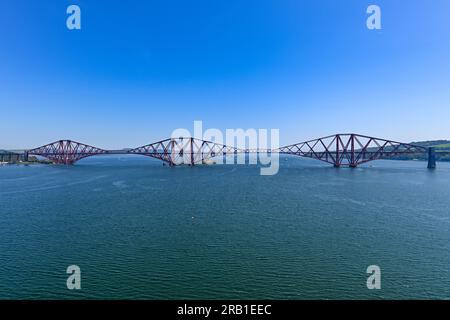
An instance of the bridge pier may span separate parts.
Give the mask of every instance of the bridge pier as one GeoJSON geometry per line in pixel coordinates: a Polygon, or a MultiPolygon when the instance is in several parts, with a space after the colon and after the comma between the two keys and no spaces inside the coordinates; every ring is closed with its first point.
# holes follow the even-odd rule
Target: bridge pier
{"type": "Polygon", "coordinates": [[[428,164],[427,168],[430,169],[435,169],[436,167],[436,159],[435,148],[433,147],[429,147],[428,150],[428,164]]]}

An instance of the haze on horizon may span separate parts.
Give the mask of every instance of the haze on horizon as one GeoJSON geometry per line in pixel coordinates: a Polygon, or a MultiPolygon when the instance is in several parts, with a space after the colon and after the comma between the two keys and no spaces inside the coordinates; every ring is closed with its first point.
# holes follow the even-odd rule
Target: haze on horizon
{"type": "Polygon", "coordinates": [[[167,137],[177,128],[193,129],[193,120],[202,120],[204,128],[273,128],[280,129],[280,143],[284,145],[340,132],[352,132],[406,142],[422,140],[450,139],[450,2],[445,0],[404,2],[400,0],[342,1],[251,0],[131,1],[44,1],[5,0],[0,3],[0,113],[1,124],[0,149],[16,149],[36,147],[60,139],[68,138],[107,149],[139,146],[167,137]],[[371,4],[380,5],[382,12],[382,30],[376,31],[366,29],[366,8],[371,4]],[[66,8],[72,4],[80,5],[82,13],[82,30],[66,29],[66,8]]]}

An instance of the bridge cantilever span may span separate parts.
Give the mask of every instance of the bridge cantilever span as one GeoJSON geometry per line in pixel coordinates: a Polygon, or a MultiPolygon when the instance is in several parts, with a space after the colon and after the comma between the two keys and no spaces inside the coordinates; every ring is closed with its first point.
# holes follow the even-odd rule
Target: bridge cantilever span
{"type": "Polygon", "coordinates": [[[25,153],[25,159],[27,159],[29,155],[36,155],[44,157],[50,159],[53,163],[60,164],[67,164],[65,165],[73,164],[77,161],[86,157],[101,154],[107,154],[109,151],[102,149],[81,143],[75,141],[69,140],[60,140],[34,149],[28,150],[25,153]]]}
{"type": "Polygon", "coordinates": [[[134,154],[139,154],[159,159],[171,165],[177,165],[184,164],[193,165],[204,162],[212,158],[217,156],[235,154],[244,152],[244,151],[234,147],[230,147],[225,145],[190,137],[181,137],[179,138],[170,138],[129,150],[129,153],[134,154]]]}
{"type": "MultiPolygon", "coordinates": [[[[337,167],[354,167],[367,162],[379,159],[385,159],[396,156],[418,154],[430,152],[428,148],[420,146],[383,139],[362,135],[350,133],[351,134],[336,134],[321,138],[298,143],[279,148],[277,151],[283,154],[288,154],[315,159],[329,163],[337,167]]],[[[432,158],[429,154],[429,161],[428,168],[434,167],[432,158]]]]}
{"type": "Polygon", "coordinates": [[[190,137],[170,138],[132,149],[116,150],[107,150],[70,140],[60,140],[25,152],[25,159],[30,155],[36,155],[45,157],[57,164],[73,164],[77,161],[86,157],[104,154],[137,154],[156,158],[172,166],[183,164],[193,165],[205,162],[214,157],[242,153],[256,153],[273,152],[311,158],[326,162],[338,167],[354,167],[370,161],[398,156],[428,153],[428,168],[435,168],[436,164],[434,149],[430,148],[357,134],[338,134],[290,145],[273,150],[250,149],[241,149],[190,137]]]}
{"type": "Polygon", "coordinates": [[[107,150],[95,147],[71,140],[60,140],[25,152],[25,158],[27,159],[29,155],[35,155],[47,158],[56,164],[64,164],[68,165],[73,164],[77,161],[90,156],[116,154],[137,154],[152,157],[160,160],[171,165],[179,165],[184,164],[193,165],[204,162],[216,156],[244,153],[244,151],[236,148],[212,142],[189,137],[190,138],[182,137],[178,138],[170,138],[136,148],[132,149],[114,150],[107,150]]]}

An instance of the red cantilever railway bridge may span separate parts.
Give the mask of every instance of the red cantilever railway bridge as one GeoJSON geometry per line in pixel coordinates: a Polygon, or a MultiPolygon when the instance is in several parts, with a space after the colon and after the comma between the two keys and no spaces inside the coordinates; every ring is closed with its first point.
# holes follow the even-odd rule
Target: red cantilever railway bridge
{"type": "Polygon", "coordinates": [[[256,150],[241,149],[194,138],[170,138],[132,149],[114,150],[106,150],[70,140],[61,140],[25,152],[26,159],[30,155],[42,156],[57,164],[73,164],[79,160],[90,156],[114,154],[137,154],[155,158],[171,165],[187,164],[191,165],[200,164],[214,157],[247,153],[273,152],[311,158],[323,161],[338,167],[356,167],[361,164],[375,160],[401,156],[428,153],[428,168],[435,168],[435,158],[434,149],[410,144],[356,134],[336,134],[325,137],[286,146],[277,149],[269,150],[256,149],[256,150]]]}

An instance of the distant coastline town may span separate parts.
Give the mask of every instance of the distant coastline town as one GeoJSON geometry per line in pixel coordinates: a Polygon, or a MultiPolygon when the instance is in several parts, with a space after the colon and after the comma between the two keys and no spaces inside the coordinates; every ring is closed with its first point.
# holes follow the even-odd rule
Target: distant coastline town
{"type": "Polygon", "coordinates": [[[27,161],[24,160],[24,152],[20,150],[10,151],[4,150],[0,150],[0,165],[6,165],[10,164],[15,165],[13,164],[19,165],[42,164],[52,164],[52,161],[45,159],[39,159],[35,156],[29,156],[27,161]]]}

